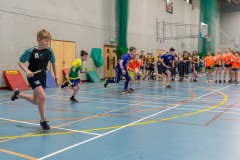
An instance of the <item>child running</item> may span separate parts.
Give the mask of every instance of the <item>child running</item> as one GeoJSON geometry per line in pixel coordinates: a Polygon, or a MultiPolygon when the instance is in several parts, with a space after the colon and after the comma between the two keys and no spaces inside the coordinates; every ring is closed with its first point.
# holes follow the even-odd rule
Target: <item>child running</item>
{"type": "Polygon", "coordinates": [[[134,89],[132,87],[135,80],[135,76],[141,76],[141,72],[139,72],[140,66],[141,66],[141,62],[139,60],[139,56],[140,55],[136,54],[132,57],[134,58],[130,60],[129,66],[128,68],[130,80],[130,86],[129,91],[134,92],[134,89]]]}
{"type": "Polygon", "coordinates": [[[213,82],[212,79],[212,70],[214,62],[213,60],[213,56],[211,56],[211,52],[208,52],[206,58],[205,59],[205,63],[206,61],[205,65],[207,72],[207,82],[205,83],[212,83],[213,82]]]}
{"type": "Polygon", "coordinates": [[[19,98],[22,98],[38,106],[38,108],[40,115],[41,119],[40,120],[40,124],[43,130],[47,130],[51,129],[47,122],[46,117],[46,95],[45,91],[46,81],[46,72],[49,61],[53,64],[52,65],[55,77],[56,84],[57,82],[58,75],[57,74],[57,67],[55,57],[53,52],[51,48],[48,47],[50,43],[51,37],[51,35],[47,30],[43,29],[37,33],[37,39],[38,45],[39,46],[28,49],[21,55],[19,63],[18,63],[22,70],[26,73],[28,82],[32,88],[33,90],[33,95],[24,94],[22,93],[17,89],[15,90],[13,96],[12,94],[11,100],[14,101],[19,98]],[[29,62],[28,68],[23,64],[27,61],[29,62]],[[37,71],[41,71],[37,73],[35,73],[37,71]]]}
{"type": "MultiPolygon", "coordinates": [[[[86,61],[88,57],[88,53],[86,51],[82,50],[80,55],[81,57],[81,59],[75,59],[72,64],[72,65],[68,70],[67,74],[66,74],[65,78],[70,80],[71,84],[70,88],[73,90],[73,93],[71,97],[70,96],[70,101],[73,102],[78,102],[75,98],[76,95],[80,88],[80,82],[79,71],[80,73],[84,73],[88,72],[84,69],[85,65],[85,61],[86,61]]],[[[62,89],[67,86],[68,86],[68,81],[66,81],[61,87],[62,89]]]]}
{"type": "Polygon", "coordinates": [[[130,47],[129,51],[130,52],[126,54],[121,57],[121,59],[119,59],[118,63],[115,70],[116,74],[116,78],[108,80],[109,79],[105,79],[104,87],[106,88],[109,82],[110,83],[119,83],[121,75],[125,75],[126,79],[124,87],[124,91],[123,89],[122,93],[131,93],[130,89],[129,91],[128,88],[128,84],[130,79],[128,71],[129,62],[131,59],[136,53],[136,48],[134,47],[130,47]]]}
{"type": "Polygon", "coordinates": [[[170,48],[170,53],[166,53],[163,55],[162,55],[160,60],[162,64],[162,71],[166,76],[166,88],[172,88],[170,84],[171,73],[170,70],[171,67],[174,68],[174,58],[175,50],[174,48],[170,48]]]}

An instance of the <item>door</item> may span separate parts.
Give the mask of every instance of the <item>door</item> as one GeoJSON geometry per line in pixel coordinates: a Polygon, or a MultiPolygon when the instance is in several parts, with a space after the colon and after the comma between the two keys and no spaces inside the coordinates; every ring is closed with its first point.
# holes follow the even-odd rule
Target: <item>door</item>
{"type": "MultiPolygon", "coordinates": [[[[55,40],[51,40],[51,47],[54,53],[56,60],[58,75],[58,83],[61,84],[65,81],[65,78],[63,74],[62,69],[68,69],[71,65],[76,56],[76,44],[75,42],[61,41],[55,40]]],[[[54,74],[54,73],[51,65],[51,72],[53,76],[54,74]]]]}
{"type": "MultiPolygon", "coordinates": [[[[76,43],[74,42],[64,42],[63,45],[63,56],[64,64],[63,69],[68,69],[71,65],[74,60],[75,60],[76,56],[76,43]]],[[[79,58],[80,56],[80,51],[79,53],[79,58]]]]}
{"type": "Polygon", "coordinates": [[[117,62],[116,47],[114,46],[104,46],[104,76],[105,78],[114,77],[116,76],[115,72],[115,68],[117,64],[117,62]]]}

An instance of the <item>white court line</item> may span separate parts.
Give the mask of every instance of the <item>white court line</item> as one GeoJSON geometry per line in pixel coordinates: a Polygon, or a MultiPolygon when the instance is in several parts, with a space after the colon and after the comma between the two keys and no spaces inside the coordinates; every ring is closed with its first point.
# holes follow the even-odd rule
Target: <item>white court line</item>
{"type": "MultiPolygon", "coordinates": [[[[179,105],[176,105],[172,107],[156,113],[146,117],[133,122],[116,129],[113,130],[105,133],[101,135],[91,138],[81,142],[75,144],[65,148],[57,151],[45,156],[38,159],[39,160],[43,160],[47,158],[51,157],[55,155],[70,149],[73,148],[74,148],[81,145],[94,140],[105,136],[115,132],[117,131],[125,128],[140,122],[148,119],[155,116],[165,112],[172,109],[176,108],[182,104],[177,104],[179,105]]],[[[195,100],[203,97],[218,91],[226,88],[230,86],[232,85],[230,85],[225,87],[224,87],[217,90],[215,90],[211,92],[198,97],[192,100],[195,100]]]]}
{"type": "MultiPolygon", "coordinates": [[[[64,130],[75,132],[89,134],[98,136],[102,134],[90,133],[92,132],[86,132],[75,130],[63,128],[60,128],[52,126],[50,127],[52,128],[64,130]]],[[[12,119],[0,118],[0,120],[9,121],[14,122],[27,124],[40,126],[39,125],[41,124],[38,124],[29,122],[14,120],[12,119]]]]}
{"type": "MultiPolygon", "coordinates": [[[[14,103],[12,102],[14,101],[10,101],[6,102],[1,102],[0,104],[1,104],[14,103]]],[[[21,101],[25,101],[23,100],[17,100],[17,102],[21,101]]],[[[15,102],[16,102],[16,101],[15,100],[15,102]]],[[[0,107],[1,107],[1,106],[0,105],[0,107]]]]}

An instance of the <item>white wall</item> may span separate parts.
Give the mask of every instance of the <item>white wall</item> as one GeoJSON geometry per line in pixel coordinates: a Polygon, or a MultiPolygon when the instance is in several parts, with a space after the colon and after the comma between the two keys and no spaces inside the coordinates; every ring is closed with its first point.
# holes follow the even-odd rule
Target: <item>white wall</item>
{"type": "MultiPolygon", "coordinates": [[[[59,40],[74,41],[77,43],[77,51],[76,56],[78,59],[80,50],[84,49],[90,53],[92,48],[103,48],[103,46],[109,44],[109,38],[115,37],[115,0],[29,0],[0,0],[0,72],[9,69],[19,69],[17,63],[22,52],[26,49],[36,45],[36,32],[44,27],[51,32],[53,39],[59,40]]],[[[188,39],[165,41],[165,43],[160,45],[159,41],[156,41],[156,17],[161,21],[176,23],[198,24],[199,20],[199,9],[192,10],[192,6],[183,0],[173,0],[174,6],[174,10],[173,14],[170,14],[165,11],[165,0],[130,0],[130,5],[128,37],[128,46],[135,46],[138,48],[138,52],[143,49],[145,52],[154,52],[158,49],[162,49],[169,50],[170,47],[175,47],[176,51],[179,52],[183,51],[182,42],[190,46],[190,50],[197,50],[197,39],[188,39]]],[[[5,82],[1,74],[0,77],[0,87],[6,86],[5,82]]],[[[93,61],[90,58],[86,67],[94,67],[93,61]]],[[[103,76],[103,68],[101,67],[96,69],[102,78],[103,76]]],[[[81,79],[86,80],[86,75],[81,75],[81,79]]]]}
{"type": "MultiPolygon", "coordinates": [[[[240,50],[239,46],[238,48],[235,48],[234,45],[234,39],[237,38],[240,40],[240,20],[239,22],[240,16],[240,11],[238,12],[232,12],[222,13],[220,19],[220,25],[221,29],[220,36],[220,45],[219,47],[224,50],[227,48],[233,48],[237,50],[240,50]]],[[[239,42],[240,44],[240,41],[239,42]]]]}
{"type": "MultiPolygon", "coordinates": [[[[61,0],[7,0],[0,0],[0,52],[1,56],[0,63],[0,71],[10,69],[19,69],[17,64],[19,57],[25,49],[29,48],[37,44],[36,39],[36,32],[44,27],[51,32],[53,39],[59,40],[74,41],[77,43],[77,51],[76,56],[78,59],[81,50],[85,50],[91,53],[91,48],[103,48],[103,44],[109,44],[109,38],[115,37],[115,19],[114,0],[67,0],[69,1],[61,0]]],[[[94,67],[93,61],[89,59],[86,67],[94,67]]],[[[96,69],[102,78],[103,76],[103,67],[96,69]]],[[[0,87],[6,86],[5,82],[1,75],[0,87]]],[[[86,79],[86,75],[82,74],[81,75],[82,80],[86,79]]],[[[22,72],[24,76],[26,75],[22,72]]]]}
{"type": "MultiPolygon", "coordinates": [[[[150,52],[154,52],[158,49],[169,50],[170,47],[174,47],[178,53],[188,48],[186,46],[190,46],[190,51],[197,50],[198,43],[198,39],[191,39],[169,40],[165,41],[162,45],[159,41],[156,41],[156,20],[158,17],[158,21],[164,21],[170,23],[196,24],[199,24],[199,8],[192,9],[192,5],[187,3],[183,0],[173,0],[174,9],[172,14],[166,13],[166,2],[163,0],[130,0],[130,11],[129,16],[128,43],[131,47],[131,45],[136,46],[139,50],[144,49],[145,53],[150,52]],[[181,46],[184,42],[185,46],[181,46]]],[[[170,30],[165,34],[170,35],[170,30]]]]}

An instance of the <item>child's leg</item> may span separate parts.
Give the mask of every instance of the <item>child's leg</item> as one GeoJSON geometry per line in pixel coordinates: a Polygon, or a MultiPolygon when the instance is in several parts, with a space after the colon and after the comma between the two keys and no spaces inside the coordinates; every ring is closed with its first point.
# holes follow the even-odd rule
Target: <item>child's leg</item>
{"type": "Polygon", "coordinates": [[[34,90],[34,93],[33,100],[38,100],[38,107],[41,118],[41,122],[46,121],[46,94],[44,90],[40,85],[38,88],[37,86],[34,90]]]}
{"type": "Polygon", "coordinates": [[[234,81],[235,75],[235,71],[233,69],[231,72],[231,77],[234,81]]]}
{"type": "Polygon", "coordinates": [[[142,74],[144,75],[145,71],[145,67],[143,66],[141,69],[142,74]]]}
{"type": "Polygon", "coordinates": [[[226,79],[226,75],[228,68],[229,67],[224,67],[224,75],[223,79],[225,80],[226,79]]]}
{"type": "Polygon", "coordinates": [[[209,69],[209,75],[211,82],[212,80],[212,69],[209,69]]]}
{"type": "Polygon", "coordinates": [[[24,99],[28,101],[33,104],[38,105],[39,100],[38,102],[38,97],[34,91],[33,94],[33,95],[26,94],[20,93],[19,93],[17,97],[24,99]]]}
{"type": "Polygon", "coordinates": [[[197,76],[197,72],[195,68],[193,68],[193,80],[196,80],[197,76]]]}
{"type": "Polygon", "coordinates": [[[170,84],[171,72],[168,70],[166,70],[167,77],[166,78],[166,86],[169,86],[170,84]]]}
{"type": "Polygon", "coordinates": [[[183,76],[185,77],[187,74],[187,63],[183,63],[183,76]]]}
{"type": "Polygon", "coordinates": [[[234,75],[233,73],[232,79],[233,81],[236,80],[237,77],[236,76],[237,73],[235,69],[234,71],[234,75]]]}
{"type": "Polygon", "coordinates": [[[130,87],[131,89],[134,82],[134,76],[130,76],[130,85],[129,83],[130,87]]]}
{"type": "Polygon", "coordinates": [[[130,80],[129,73],[127,71],[125,76],[126,78],[126,79],[124,87],[124,90],[127,90],[128,88],[128,84],[130,80]]]}
{"type": "Polygon", "coordinates": [[[238,70],[234,71],[236,72],[236,83],[238,83],[238,70]]]}
{"type": "Polygon", "coordinates": [[[179,80],[181,81],[182,80],[184,76],[184,71],[183,64],[184,63],[180,62],[178,67],[179,75],[179,80]]]}
{"type": "Polygon", "coordinates": [[[207,81],[211,80],[210,79],[210,72],[208,68],[206,72],[207,72],[207,81]]]}
{"type": "Polygon", "coordinates": [[[149,67],[147,73],[148,79],[149,81],[150,77],[151,71],[149,67]]]}
{"type": "Polygon", "coordinates": [[[175,80],[176,74],[176,66],[173,67],[173,69],[171,65],[172,71],[171,69],[172,73],[171,72],[172,76],[172,80],[175,80]]]}
{"type": "Polygon", "coordinates": [[[221,79],[222,67],[219,67],[219,82],[221,79]]]}
{"type": "Polygon", "coordinates": [[[76,96],[76,95],[80,88],[80,84],[78,83],[77,82],[76,86],[70,88],[74,91],[73,92],[72,96],[76,96]]]}
{"type": "Polygon", "coordinates": [[[230,82],[232,80],[231,71],[231,67],[228,67],[229,79],[230,82]]]}
{"type": "Polygon", "coordinates": [[[219,68],[220,67],[215,67],[216,71],[215,69],[215,80],[217,81],[218,80],[219,68]]]}

